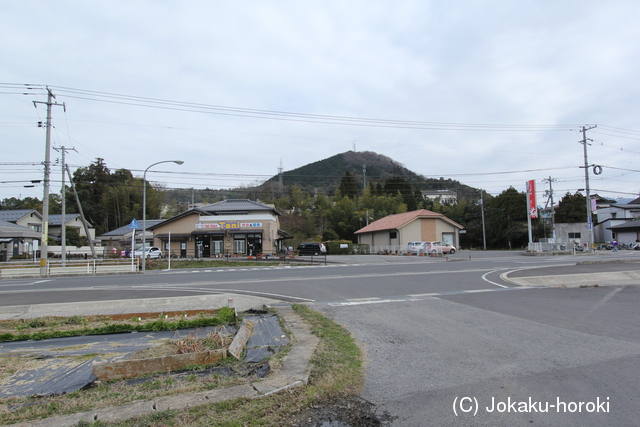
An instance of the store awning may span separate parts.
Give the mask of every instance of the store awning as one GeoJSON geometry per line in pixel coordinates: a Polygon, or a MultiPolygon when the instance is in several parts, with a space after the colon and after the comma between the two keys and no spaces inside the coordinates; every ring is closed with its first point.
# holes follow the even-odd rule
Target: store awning
{"type": "MultiPolygon", "coordinates": [[[[171,239],[186,239],[190,237],[192,235],[190,234],[173,234],[173,233],[170,235],[171,239]]],[[[167,239],[169,238],[169,234],[161,234],[153,236],[156,238],[163,239],[167,239]]]]}

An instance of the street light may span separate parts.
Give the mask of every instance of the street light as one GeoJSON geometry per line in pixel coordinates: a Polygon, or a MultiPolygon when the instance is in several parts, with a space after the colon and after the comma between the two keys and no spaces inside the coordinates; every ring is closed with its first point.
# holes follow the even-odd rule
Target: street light
{"type": "MultiPolygon", "coordinates": [[[[145,273],[146,271],[146,214],[146,174],[149,169],[154,166],[163,163],[170,163],[172,162],[181,165],[185,162],[181,160],[166,160],[152,164],[145,169],[143,176],[143,218],[142,249],[142,272],[145,273]]],[[[135,252],[133,247],[131,251],[135,252]]]]}

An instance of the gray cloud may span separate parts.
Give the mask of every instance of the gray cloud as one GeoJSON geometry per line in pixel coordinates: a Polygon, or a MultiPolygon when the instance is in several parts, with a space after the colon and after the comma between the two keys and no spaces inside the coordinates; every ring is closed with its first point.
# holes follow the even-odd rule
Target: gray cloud
{"type": "MultiPolygon", "coordinates": [[[[600,194],[612,197],[637,193],[640,127],[637,84],[640,31],[634,21],[640,7],[634,0],[602,3],[594,1],[484,1],[314,2],[284,1],[273,4],[256,1],[237,3],[198,1],[175,3],[137,0],[128,2],[97,1],[15,2],[2,5],[0,54],[5,58],[2,81],[10,83],[36,83],[108,93],[212,105],[335,116],[459,124],[564,125],[561,130],[529,131],[521,127],[516,131],[481,130],[450,126],[444,130],[319,124],[306,121],[273,120],[145,107],[58,95],[58,101],[67,103],[67,113],[54,107],[54,145],[76,146],[68,161],[75,166],[84,166],[99,156],[112,168],[143,169],[155,161],[180,157],[186,163],[178,169],[191,172],[252,175],[243,181],[222,177],[158,177],[171,186],[225,188],[275,174],[281,158],[286,171],[356,147],[385,154],[421,174],[450,177],[497,194],[511,185],[522,191],[526,180],[556,177],[559,195],[584,187],[579,125],[594,123],[601,125],[591,132],[590,162],[605,165],[605,172],[591,183],[600,194]],[[499,171],[532,171],[505,175],[499,171]],[[614,128],[635,130],[624,134],[614,128]]],[[[32,108],[35,95],[23,96],[7,89],[0,97],[0,130],[3,140],[3,162],[42,162],[44,155],[44,130],[27,126],[44,119],[44,107],[32,108]]],[[[2,184],[0,198],[23,195],[41,198],[41,189],[2,184]]],[[[0,182],[37,175],[38,168],[18,174],[8,166],[0,166],[0,182]]],[[[41,90],[36,99],[45,100],[41,90]]]]}

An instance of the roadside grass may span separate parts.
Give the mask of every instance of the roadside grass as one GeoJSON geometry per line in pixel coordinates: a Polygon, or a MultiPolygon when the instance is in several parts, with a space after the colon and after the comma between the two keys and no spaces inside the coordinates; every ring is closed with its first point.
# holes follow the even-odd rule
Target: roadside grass
{"type": "MultiPolygon", "coordinates": [[[[321,314],[302,305],[293,305],[294,310],[310,325],[312,332],[321,339],[311,361],[311,372],[308,385],[256,399],[241,398],[182,410],[173,410],[116,423],[93,422],[77,424],[84,427],[123,426],[149,426],[153,427],[168,426],[289,426],[294,419],[307,409],[338,399],[359,396],[364,382],[364,375],[360,350],[347,330],[321,314]]],[[[25,406],[14,413],[0,408],[0,423],[27,421],[62,414],[66,414],[125,404],[137,400],[148,400],[163,396],[174,395],[239,384],[250,380],[245,378],[233,379],[215,376],[200,378],[188,373],[181,381],[170,378],[159,378],[142,387],[138,386],[126,386],[124,382],[101,384],[94,388],[51,398],[45,405],[25,406]]],[[[284,350],[271,358],[270,363],[274,370],[278,368],[279,362],[288,350],[284,350]]],[[[0,403],[29,405],[29,398],[21,401],[0,403]]],[[[225,363],[232,366],[241,364],[228,359],[225,363]]]]}

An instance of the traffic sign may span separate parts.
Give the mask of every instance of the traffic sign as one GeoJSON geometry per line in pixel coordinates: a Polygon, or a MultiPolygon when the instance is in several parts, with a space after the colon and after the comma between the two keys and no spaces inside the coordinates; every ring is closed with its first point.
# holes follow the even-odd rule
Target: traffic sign
{"type": "Polygon", "coordinates": [[[129,228],[132,229],[138,229],[139,227],[139,226],[135,218],[134,218],[129,225],[129,228]]]}

